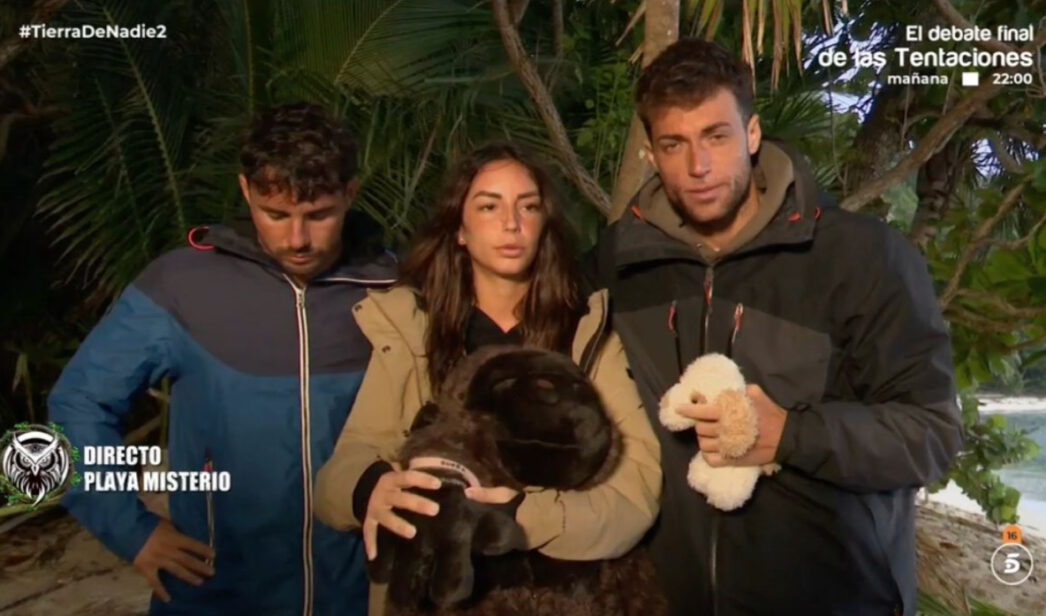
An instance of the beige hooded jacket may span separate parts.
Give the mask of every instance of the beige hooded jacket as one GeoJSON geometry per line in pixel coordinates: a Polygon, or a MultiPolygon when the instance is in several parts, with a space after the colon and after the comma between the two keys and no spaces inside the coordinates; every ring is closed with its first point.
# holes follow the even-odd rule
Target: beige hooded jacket
{"type": "MultiPolygon", "coordinates": [[[[622,461],[606,482],[583,492],[528,488],[516,516],[526,535],[529,547],[552,557],[573,560],[593,560],[620,556],[635,546],[656,518],[661,487],[659,446],[630,375],[625,354],[617,335],[610,331],[593,362],[589,375],[623,438],[622,461]]],[[[425,353],[426,313],[418,307],[414,291],[403,286],[371,292],[352,308],[354,317],[374,349],[354,404],[331,458],[318,472],[315,485],[315,515],[332,528],[348,530],[361,526],[352,511],[352,494],[362,473],[377,460],[393,461],[420,406],[431,399],[425,353]]],[[[606,328],[607,292],[599,291],[589,296],[589,311],[580,319],[572,345],[573,360],[579,361],[587,345],[606,328]]]]}

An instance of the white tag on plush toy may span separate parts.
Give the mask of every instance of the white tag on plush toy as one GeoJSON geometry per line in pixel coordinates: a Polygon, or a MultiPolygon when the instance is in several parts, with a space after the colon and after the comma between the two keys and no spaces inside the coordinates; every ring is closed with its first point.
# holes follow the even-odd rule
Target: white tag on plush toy
{"type": "Polygon", "coordinates": [[[430,456],[426,457],[416,457],[411,459],[408,465],[408,469],[413,470],[438,469],[449,470],[458,473],[465,481],[469,487],[480,487],[480,482],[478,478],[469,468],[462,464],[455,461],[440,457],[430,456]]]}
{"type": "MultiPolygon", "coordinates": [[[[695,359],[686,369],[678,382],[665,393],[660,402],[659,419],[666,428],[676,431],[692,428],[696,421],[680,414],[675,410],[684,404],[715,403],[721,408],[719,441],[721,454],[725,459],[742,457],[754,444],[758,435],[757,417],[745,392],[745,381],[737,364],[722,354],[708,354],[695,359]]],[[[761,473],[772,474],[778,465],[710,467],[700,451],[688,468],[688,482],[693,488],[705,495],[710,504],[722,510],[736,509],[748,500],[761,473]]]]}

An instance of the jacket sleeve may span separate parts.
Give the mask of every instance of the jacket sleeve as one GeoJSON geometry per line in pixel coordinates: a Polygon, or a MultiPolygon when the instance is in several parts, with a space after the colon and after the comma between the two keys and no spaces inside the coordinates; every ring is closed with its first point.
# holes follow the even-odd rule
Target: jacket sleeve
{"type": "Polygon", "coordinates": [[[925,485],[945,476],[962,443],[962,426],[956,398],[950,342],[924,260],[910,243],[898,233],[888,228],[882,244],[868,254],[880,254],[880,263],[864,269],[864,275],[852,277],[864,291],[850,294],[852,301],[840,300],[846,354],[841,364],[856,401],[832,400],[793,409],[788,413],[776,456],[778,461],[836,485],[858,491],[890,490],[925,485]]]}
{"type": "Polygon", "coordinates": [[[622,460],[607,481],[591,489],[580,491],[560,491],[544,489],[529,489],[517,512],[517,520],[525,531],[529,548],[536,548],[547,556],[570,560],[593,560],[621,556],[636,545],[657,516],[661,487],[660,448],[634,384],[628,373],[627,361],[619,338],[612,332],[600,353],[592,380],[623,439],[622,460]]]}
{"type": "Polygon", "coordinates": [[[404,378],[395,378],[388,364],[378,350],[372,354],[351,410],[331,456],[317,473],[315,485],[315,514],[320,521],[337,530],[351,530],[362,524],[353,505],[354,495],[357,486],[365,475],[375,475],[372,479],[376,480],[379,473],[366,471],[380,471],[382,465],[393,459],[406,437],[400,425],[403,410],[405,406],[406,382],[404,378]]]}
{"type": "Polygon", "coordinates": [[[84,490],[83,472],[131,471],[135,469],[109,466],[84,467],[82,460],[85,446],[117,446],[123,444],[122,423],[136,397],[169,374],[172,368],[171,351],[172,317],[132,284],[123,292],[110,311],[91,332],[65,367],[48,398],[49,418],[62,427],[72,446],[79,450],[81,461],[73,463],[82,480],[66,492],[62,503],[85,528],[115,554],[129,561],[133,560],[158,522],[158,517],[147,511],[135,492],[112,492],[98,493],[84,490]]]}

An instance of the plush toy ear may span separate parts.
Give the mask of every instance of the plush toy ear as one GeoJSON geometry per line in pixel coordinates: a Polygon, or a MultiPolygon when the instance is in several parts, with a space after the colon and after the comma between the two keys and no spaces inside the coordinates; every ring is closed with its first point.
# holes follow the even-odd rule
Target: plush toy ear
{"type": "Polygon", "coordinates": [[[410,432],[415,432],[436,422],[440,414],[440,408],[435,402],[428,402],[421,407],[415,416],[410,427],[410,432]]]}
{"type": "Polygon", "coordinates": [[[448,607],[465,600],[472,595],[475,584],[475,572],[472,561],[474,553],[492,556],[504,554],[514,549],[526,548],[525,536],[520,526],[515,522],[514,515],[500,506],[479,503],[466,499],[462,491],[457,491],[452,498],[442,501],[440,516],[449,516],[441,526],[441,534],[435,554],[431,579],[429,585],[429,597],[437,606],[448,607]]]}
{"type": "MultiPolygon", "coordinates": [[[[422,604],[427,597],[435,555],[435,551],[430,538],[423,535],[420,527],[418,533],[412,541],[396,537],[395,561],[388,584],[388,598],[390,603],[402,606],[417,606],[422,604]]],[[[405,515],[405,519],[412,523],[416,522],[415,518],[405,515]]]]}
{"type": "Polygon", "coordinates": [[[429,516],[406,510],[398,511],[401,517],[418,530],[412,539],[405,539],[396,535],[391,535],[391,542],[395,543],[394,559],[389,576],[388,599],[390,604],[412,608],[424,605],[428,601],[459,601],[471,594],[471,573],[463,570],[471,568],[471,562],[453,558],[456,543],[468,544],[471,534],[465,530],[470,529],[468,505],[462,490],[447,483],[435,491],[408,487],[407,492],[421,495],[436,502],[441,508],[438,516],[429,516]]]}
{"type": "Polygon", "coordinates": [[[379,526],[377,534],[377,555],[375,559],[367,561],[367,572],[370,579],[374,582],[380,584],[387,584],[390,578],[396,550],[396,539],[391,532],[379,526]]]}
{"type": "Polygon", "coordinates": [[[432,551],[425,555],[431,563],[431,575],[428,581],[427,597],[438,606],[447,607],[465,600],[473,593],[475,572],[473,568],[471,550],[477,519],[483,506],[466,498],[461,488],[444,487],[431,494],[440,505],[439,515],[429,519],[424,526],[420,526],[413,542],[424,535],[432,551]]]}
{"type": "Polygon", "coordinates": [[[488,556],[498,556],[513,550],[523,550],[526,546],[526,540],[522,529],[512,516],[500,509],[492,508],[482,514],[478,520],[473,539],[472,551],[488,556]]]}
{"type": "Polygon", "coordinates": [[[472,594],[475,582],[475,574],[471,559],[468,540],[462,537],[462,540],[447,543],[443,545],[435,557],[431,579],[429,583],[428,595],[432,602],[441,607],[448,607],[465,600],[472,594]]]}

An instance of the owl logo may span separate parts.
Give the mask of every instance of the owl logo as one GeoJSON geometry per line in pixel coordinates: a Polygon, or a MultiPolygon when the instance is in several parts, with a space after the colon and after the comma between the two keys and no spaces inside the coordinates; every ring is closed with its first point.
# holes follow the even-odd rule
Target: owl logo
{"type": "Polygon", "coordinates": [[[41,425],[30,425],[8,433],[0,442],[0,462],[3,474],[17,495],[28,498],[32,506],[36,506],[48,496],[65,487],[70,471],[70,445],[61,433],[41,425]]]}

